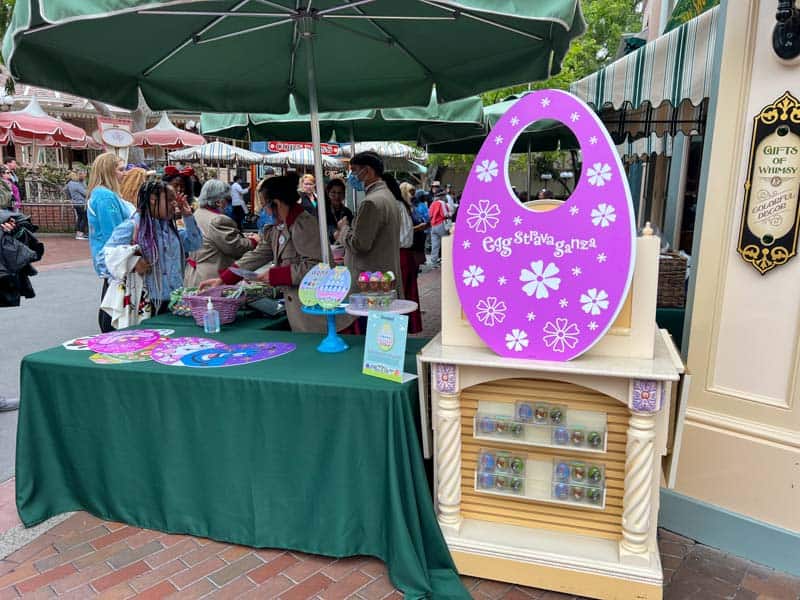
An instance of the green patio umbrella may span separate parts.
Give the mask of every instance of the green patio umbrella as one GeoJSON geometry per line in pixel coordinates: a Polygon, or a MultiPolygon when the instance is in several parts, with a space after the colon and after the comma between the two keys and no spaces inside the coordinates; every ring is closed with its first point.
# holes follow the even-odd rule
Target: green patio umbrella
{"type": "MultiPolygon", "coordinates": [[[[585,30],[579,0],[272,0],[176,0],[159,2],[146,0],[18,0],[3,43],[3,57],[14,79],[135,109],[140,93],[153,110],[177,109],[216,112],[287,112],[292,94],[300,110],[310,112],[320,201],[324,205],[318,112],[361,108],[428,105],[434,84],[441,102],[462,98],[487,89],[549,77],[558,72],[571,40],[585,30]]],[[[320,210],[320,236],[326,240],[325,210],[320,210]]],[[[323,243],[324,259],[328,258],[328,245],[323,243]]]]}
{"type": "MultiPolygon", "coordinates": [[[[416,140],[421,137],[448,135],[457,138],[473,136],[483,131],[484,112],[480,97],[474,96],[454,101],[439,103],[434,91],[427,106],[324,112],[319,113],[320,133],[323,140],[335,139],[339,142],[352,142],[390,140],[416,140]]],[[[207,134],[239,139],[307,141],[310,136],[310,115],[297,110],[295,100],[290,98],[290,112],[280,114],[258,113],[219,114],[201,113],[201,131],[207,134]]]]}

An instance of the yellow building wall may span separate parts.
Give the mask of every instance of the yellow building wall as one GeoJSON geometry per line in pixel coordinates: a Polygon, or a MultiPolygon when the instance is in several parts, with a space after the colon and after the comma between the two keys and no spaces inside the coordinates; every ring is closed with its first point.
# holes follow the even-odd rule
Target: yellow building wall
{"type": "Polygon", "coordinates": [[[680,493],[795,531],[800,531],[800,282],[800,257],[762,276],[736,253],[754,115],[787,91],[800,96],[800,62],[783,63],[771,50],[776,4],[770,0],[727,1],[720,81],[714,118],[700,248],[696,255],[697,269],[688,352],[688,370],[692,377],[680,448],[675,489],[680,493]]]}

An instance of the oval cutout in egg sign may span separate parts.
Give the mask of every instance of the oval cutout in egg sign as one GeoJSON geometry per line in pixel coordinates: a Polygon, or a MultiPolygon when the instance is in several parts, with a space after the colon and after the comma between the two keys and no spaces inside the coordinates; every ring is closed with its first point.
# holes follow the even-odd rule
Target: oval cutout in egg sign
{"type": "Polygon", "coordinates": [[[529,93],[516,102],[496,124],[478,154],[466,182],[453,239],[453,265],[455,282],[462,308],[475,331],[494,352],[507,357],[560,361],[574,359],[595,344],[613,323],[626,298],[633,273],[635,253],[635,220],[626,176],[609,133],[591,108],[571,94],[557,90],[543,90],[529,93]],[[572,130],[579,141],[583,158],[582,171],[571,196],[558,207],[548,212],[535,212],[522,206],[511,189],[506,169],[514,142],[527,125],[541,119],[557,119],[572,130]]]}

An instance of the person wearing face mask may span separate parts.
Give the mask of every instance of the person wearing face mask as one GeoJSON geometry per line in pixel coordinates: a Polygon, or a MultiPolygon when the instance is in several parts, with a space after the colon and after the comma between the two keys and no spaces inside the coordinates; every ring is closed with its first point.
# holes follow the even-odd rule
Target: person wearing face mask
{"type": "Polygon", "coordinates": [[[139,257],[134,266],[135,272],[144,277],[144,287],[152,305],[152,314],[160,314],[167,310],[171,293],[183,285],[186,255],[199,249],[202,244],[203,236],[193,216],[191,208],[184,194],[177,194],[174,188],[162,181],[155,180],[144,183],[139,191],[137,210],[132,217],[115,228],[104,248],[103,261],[108,250],[120,246],[138,246],[139,257]],[[184,224],[183,230],[177,227],[175,220],[179,214],[184,224]]]}
{"type": "MultiPolygon", "coordinates": [[[[327,330],[326,321],[318,316],[303,313],[298,294],[298,288],[305,274],[322,261],[322,252],[317,219],[304,210],[299,202],[298,179],[296,175],[285,175],[262,180],[257,189],[259,195],[265,203],[272,205],[276,223],[262,229],[260,241],[256,247],[242,256],[231,266],[253,271],[270,264],[274,265],[260,276],[259,280],[283,290],[287,317],[292,331],[322,333],[327,330]]],[[[241,280],[229,267],[217,278],[206,280],[199,285],[201,289],[226,284],[234,284],[241,280]]],[[[342,315],[337,318],[337,329],[341,330],[354,320],[348,315],[342,315]]]]}
{"type": "Polygon", "coordinates": [[[402,224],[403,201],[398,182],[390,175],[385,173],[381,158],[375,152],[362,152],[354,155],[350,161],[350,172],[347,180],[353,188],[366,194],[351,226],[344,217],[338,222],[335,236],[339,243],[345,247],[345,265],[350,269],[354,287],[357,283],[358,274],[365,271],[392,271],[396,276],[397,293],[402,297],[402,280],[400,276],[400,235],[402,224]]]}

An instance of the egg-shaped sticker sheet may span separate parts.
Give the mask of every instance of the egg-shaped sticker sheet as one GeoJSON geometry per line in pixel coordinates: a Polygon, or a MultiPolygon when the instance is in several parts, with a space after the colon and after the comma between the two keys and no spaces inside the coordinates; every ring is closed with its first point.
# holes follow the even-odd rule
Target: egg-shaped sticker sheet
{"type": "Polygon", "coordinates": [[[469,174],[459,208],[453,243],[453,272],[462,308],[475,331],[493,351],[503,356],[564,362],[580,355],[597,342],[611,326],[627,296],[633,272],[635,247],[634,215],[627,180],[614,145],[602,122],[586,104],[564,91],[544,90],[526,94],[497,122],[482,147],[469,174]],[[507,165],[515,139],[530,124],[541,119],[557,119],[573,130],[579,141],[584,162],[573,193],[563,204],[548,212],[535,212],[523,206],[514,195],[509,181],[507,165]]]}

